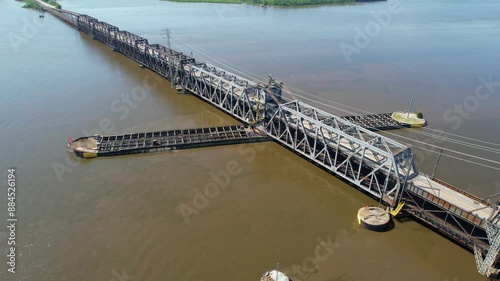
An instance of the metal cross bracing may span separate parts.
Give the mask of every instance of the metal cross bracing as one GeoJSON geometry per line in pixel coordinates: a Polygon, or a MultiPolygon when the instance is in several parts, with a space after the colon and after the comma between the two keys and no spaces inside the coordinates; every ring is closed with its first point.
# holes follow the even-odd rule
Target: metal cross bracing
{"type": "Polygon", "coordinates": [[[278,109],[266,120],[265,132],[279,142],[335,174],[354,184],[359,188],[382,200],[391,206],[395,206],[398,202],[398,198],[408,179],[417,175],[413,160],[413,153],[411,148],[361,127],[341,118],[315,108],[299,101],[293,101],[279,105],[278,109]]]}
{"type": "Polygon", "coordinates": [[[500,248],[500,229],[496,226],[487,222],[486,227],[486,231],[490,245],[489,249],[486,251],[482,249],[476,245],[474,245],[474,251],[477,267],[480,274],[486,275],[490,275],[494,274],[498,275],[498,270],[493,267],[498,258],[498,252],[500,248]]]}
{"type": "Polygon", "coordinates": [[[96,19],[86,15],[81,15],[77,21],[77,25],[80,30],[88,33],[91,37],[104,43],[112,48],[139,62],[140,62],[144,59],[146,47],[148,46],[148,40],[144,38],[127,31],[121,31],[116,27],[105,22],[101,22],[96,19]]]}
{"type": "Polygon", "coordinates": [[[234,74],[219,69],[206,63],[191,64],[182,65],[180,84],[197,96],[207,101],[236,118],[248,124],[254,124],[262,120],[264,116],[265,102],[265,98],[266,94],[263,87],[253,82],[249,81],[234,74]]]}
{"type": "Polygon", "coordinates": [[[78,18],[77,23],[77,27],[79,30],[84,32],[92,36],[95,26],[94,28],[94,23],[97,22],[98,22],[98,20],[94,18],[87,15],[80,15],[78,18]]]}
{"type": "Polygon", "coordinates": [[[148,45],[148,40],[138,36],[134,35],[127,31],[117,31],[114,35],[114,39],[112,47],[116,50],[120,52],[138,62],[142,63],[144,59],[146,46],[148,45]]]}
{"type": "Polygon", "coordinates": [[[150,44],[146,46],[145,56],[143,62],[147,67],[153,70],[162,76],[170,80],[177,79],[178,81],[180,73],[178,72],[182,69],[182,65],[187,64],[191,64],[195,63],[195,60],[189,56],[180,52],[175,51],[158,44],[150,44]],[[174,68],[170,73],[170,67],[174,68]],[[169,77],[172,75],[174,77],[169,77]],[[169,61],[172,60],[172,63],[169,61]]]}
{"type": "Polygon", "coordinates": [[[103,22],[93,21],[93,24],[92,37],[110,46],[113,46],[113,42],[119,30],[118,28],[109,24],[103,22]]]}

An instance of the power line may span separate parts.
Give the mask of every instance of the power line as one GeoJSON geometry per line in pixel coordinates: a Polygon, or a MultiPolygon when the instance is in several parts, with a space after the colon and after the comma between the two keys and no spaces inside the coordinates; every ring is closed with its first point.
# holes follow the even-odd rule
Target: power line
{"type": "Polygon", "coordinates": [[[500,144],[496,143],[494,143],[482,140],[472,138],[460,135],[447,132],[443,132],[443,131],[430,128],[422,128],[426,130],[437,131],[450,135],[466,139],[488,144],[495,146],[499,146],[500,148],[500,144]]]}
{"type": "MultiPolygon", "coordinates": [[[[237,66],[232,67],[230,62],[224,63],[223,59],[213,57],[216,55],[211,56],[208,52],[185,41],[177,36],[173,35],[175,41],[189,48],[194,50],[210,60],[226,67],[234,71],[257,81],[262,82],[247,74],[248,73],[258,77],[264,78],[264,77],[252,72],[237,66]]],[[[444,150],[449,152],[454,153],[479,160],[496,164],[500,164],[500,162],[486,158],[446,148],[441,147],[392,133],[388,132],[385,132],[386,134],[405,139],[411,142],[419,143],[444,150]]],[[[500,150],[476,144],[468,144],[463,141],[451,139],[451,138],[432,135],[426,132],[417,132],[411,131],[411,133],[420,133],[426,136],[430,136],[450,142],[474,148],[496,153],[500,153],[500,150]]],[[[358,113],[331,105],[322,103],[318,101],[298,94],[293,94],[307,100],[353,115],[357,115],[358,113]]],[[[289,87],[299,92],[327,102],[335,104],[355,110],[367,113],[372,113],[367,111],[339,103],[319,97],[317,97],[297,89],[289,87]]],[[[459,160],[489,168],[497,170],[500,170],[499,168],[454,156],[446,155],[447,156],[459,160]]],[[[489,143],[484,141],[453,134],[449,133],[449,134],[461,137],[465,139],[470,139],[478,142],[489,143]]],[[[435,153],[435,151],[421,147],[416,145],[416,147],[435,153]]],[[[491,144],[498,145],[498,144],[491,143],[491,144]]]]}
{"type": "MultiPolygon", "coordinates": [[[[488,168],[500,171],[500,169],[499,167],[495,167],[488,165],[465,159],[457,157],[450,155],[443,154],[443,157],[447,157],[461,161],[467,162],[475,165],[482,166],[486,168],[488,168]]],[[[437,153],[436,151],[422,147],[417,147],[420,149],[428,151],[433,153],[437,153]]]]}
{"type": "Polygon", "coordinates": [[[500,165],[500,161],[497,161],[482,157],[477,156],[462,152],[446,148],[445,148],[431,144],[416,140],[403,136],[392,133],[386,132],[387,133],[393,135],[393,136],[405,139],[425,145],[440,149],[465,156],[469,157],[488,162],[500,165]]]}
{"type": "MultiPolygon", "coordinates": [[[[177,39],[182,42],[186,46],[198,50],[198,52],[206,54],[206,56],[246,76],[246,72],[251,74],[255,77],[249,76],[253,79],[256,77],[261,79],[257,79],[255,80],[265,79],[265,77],[250,71],[242,68],[227,61],[221,58],[214,58],[215,55],[211,54],[207,51],[201,49],[201,48],[188,43],[184,40],[176,36],[177,39]]],[[[500,149],[496,149],[488,147],[475,144],[467,143],[463,141],[458,140],[454,140],[448,137],[443,137],[425,132],[415,131],[411,131],[407,129],[403,129],[412,133],[425,135],[445,140],[450,142],[454,142],[458,144],[471,147],[489,151],[493,150],[500,153],[500,149]]],[[[305,95],[310,96],[323,101],[341,106],[354,110],[368,114],[375,114],[372,112],[340,103],[310,94],[292,86],[287,87],[305,95]]],[[[478,142],[492,145],[500,147],[500,144],[485,141],[455,134],[442,131],[430,128],[423,128],[420,130],[427,130],[439,132],[442,134],[446,134],[478,142]]],[[[359,114],[351,111],[347,111],[342,110],[342,111],[355,115],[359,114]]],[[[299,95],[297,96],[304,97],[299,95]]]]}
{"type": "MultiPolygon", "coordinates": [[[[431,133],[425,132],[420,132],[422,135],[431,137],[431,138],[457,144],[468,147],[474,148],[476,149],[494,153],[496,154],[500,154],[500,149],[488,147],[486,146],[470,143],[456,139],[452,139],[445,136],[436,135],[431,133]]],[[[412,132],[412,129],[406,128],[402,128],[403,132],[404,131],[412,132]]]]}

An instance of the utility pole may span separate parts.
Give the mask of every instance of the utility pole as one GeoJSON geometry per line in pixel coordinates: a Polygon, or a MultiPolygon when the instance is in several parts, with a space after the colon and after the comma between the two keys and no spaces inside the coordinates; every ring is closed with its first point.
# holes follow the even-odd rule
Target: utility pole
{"type": "Polygon", "coordinates": [[[168,58],[169,72],[169,76],[171,84],[171,88],[174,88],[175,84],[175,80],[173,68],[174,67],[172,54],[171,43],[170,29],[168,28],[162,31],[165,31],[165,33],[167,41],[167,45],[169,53],[168,58]]]}

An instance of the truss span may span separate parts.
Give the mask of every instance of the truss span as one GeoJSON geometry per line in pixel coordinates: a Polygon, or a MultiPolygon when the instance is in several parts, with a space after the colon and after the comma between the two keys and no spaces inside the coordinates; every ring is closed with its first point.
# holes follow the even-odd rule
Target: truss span
{"type": "Polygon", "coordinates": [[[413,154],[411,148],[370,131],[343,119],[298,101],[292,101],[279,106],[277,111],[271,115],[265,126],[266,133],[282,144],[295,151],[317,164],[347,180],[361,189],[393,206],[397,204],[399,195],[407,180],[417,175],[413,162],[413,154]]]}

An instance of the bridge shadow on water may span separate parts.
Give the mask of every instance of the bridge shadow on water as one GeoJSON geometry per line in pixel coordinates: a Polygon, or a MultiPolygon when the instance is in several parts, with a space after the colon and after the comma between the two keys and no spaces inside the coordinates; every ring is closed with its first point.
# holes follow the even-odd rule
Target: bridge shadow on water
{"type": "MultiPolygon", "coordinates": [[[[424,227],[431,230],[435,233],[463,249],[470,253],[474,254],[474,250],[468,247],[467,247],[463,244],[443,233],[437,228],[421,220],[417,219],[410,214],[404,211],[400,211],[402,212],[396,216],[393,220],[392,220],[394,224],[394,220],[398,222],[399,223],[403,224],[412,222],[417,223],[423,227],[424,227]]],[[[491,280],[495,280],[497,279],[493,279],[491,280]]]]}

